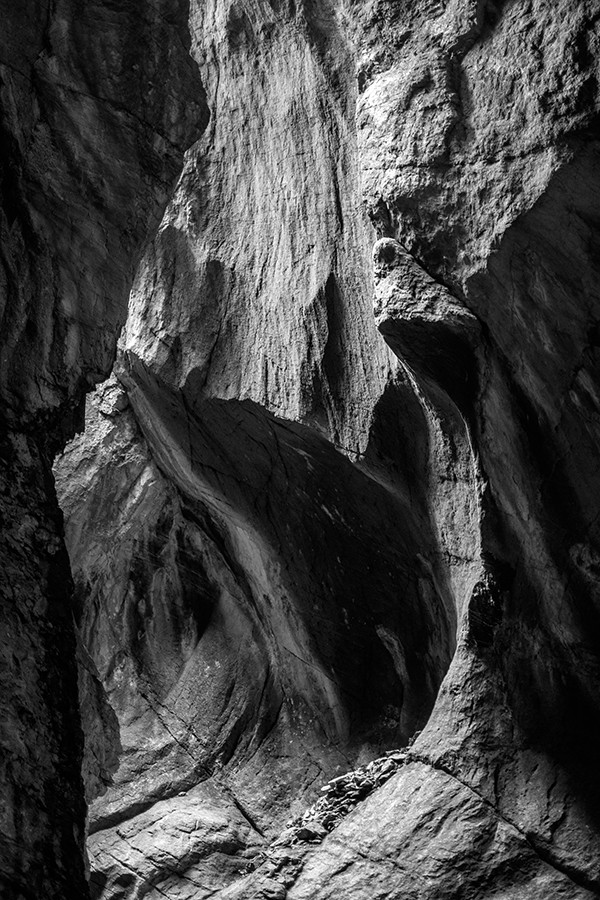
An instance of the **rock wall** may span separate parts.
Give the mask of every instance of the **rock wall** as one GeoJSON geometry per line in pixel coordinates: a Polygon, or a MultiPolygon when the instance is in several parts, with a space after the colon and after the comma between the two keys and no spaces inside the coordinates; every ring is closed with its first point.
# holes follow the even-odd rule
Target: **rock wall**
{"type": "Polygon", "coordinates": [[[388,42],[367,38],[359,119],[367,201],[384,240],[378,247],[379,283],[376,308],[381,331],[412,367],[427,392],[433,379],[463,410],[486,483],[482,498],[482,547],[488,573],[472,592],[456,651],[428,726],[414,746],[404,772],[336,830],[310,858],[289,897],[384,896],[391,887],[406,897],[598,895],[598,776],[594,762],[598,745],[597,601],[592,571],[597,553],[595,462],[597,401],[594,338],[599,309],[597,284],[598,186],[597,10],[589,6],[512,3],[491,5],[450,4],[420,11],[421,27],[408,29],[384,3],[377,8],[388,42]],[[470,313],[482,324],[481,339],[473,343],[470,313]],[[404,250],[425,270],[420,281],[404,250]],[[430,862],[415,869],[424,852],[430,862]],[[402,63],[393,51],[401,43],[402,63]]]}
{"type": "Polygon", "coordinates": [[[92,888],[96,897],[349,898],[585,898],[599,895],[597,498],[598,394],[598,12],[593,1],[546,3],[542,0],[300,3],[230,0],[191,6],[192,51],[205,83],[212,118],[201,142],[189,152],[177,190],[138,267],[115,373],[88,405],[85,434],[60,458],[56,472],[76,590],[76,613],[83,640],[119,719],[122,749],[114,784],[90,809],[92,888]],[[321,784],[350,769],[354,785],[369,760],[406,744],[396,775],[367,793],[330,833],[282,827],[316,799],[321,784]]]}
{"type": "Polygon", "coordinates": [[[115,377],[90,403],[85,434],[61,457],[56,472],[80,601],[82,634],[119,717],[123,752],[114,787],[91,807],[89,847],[96,890],[103,895],[173,892],[192,897],[234,880],[291,813],[314,797],[323,779],[399,745],[425,724],[455,648],[458,585],[477,582],[479,545],[476,528],[445,534],[448,517],[471,522],[479,505],[475,468],[462,426],[449,409],[433,420],[407,374],[385,347],[373,324],[371,245],[376,236],[363,213],[355,132],[355,53],[334,8],[294,8],[206,4],[193,17],[193,43],[212,111],[211,125],[188,158],[176,194],[138,269],[115,377]],[[191,831],[188,824],[199,788],[216,815],[247,816],[246,831],[225,847],[211,814],[191,831]],[[457,435],[445,439],[440,420],[452,417],[457,435]],[[181,835],[166,851],[163,828],[181,835]],[[429,489],[446,497],[433,512],[429,489]]]}
{"type": "Polygon", "coordinates": [[[115,767],[115,747],[104,746],[104,734],[114,737],[114,722],[85,651],[77,654],[72,603],[72,583],[51,469],[53,456],[82,420],[84,392],[109,374],[134,272],[143,243],[156,228],[180,170],[184,150],[207,122],[207,109],[197,70],[190,58],[186,3],[112,4],[97,0],[84,4],[60,2],[0,3],[0,314],[2,321],[2,351],[0,356],[1,500],[0,706],[2,711],[0,893],[7,898],[81,898],[87,896],[83,851],[85,813],[82,761],[84,746],[78,702],[77,656],[81,663],[82,717],[88,723],[84,775],[89,796],[101,790],[115,767]]]}

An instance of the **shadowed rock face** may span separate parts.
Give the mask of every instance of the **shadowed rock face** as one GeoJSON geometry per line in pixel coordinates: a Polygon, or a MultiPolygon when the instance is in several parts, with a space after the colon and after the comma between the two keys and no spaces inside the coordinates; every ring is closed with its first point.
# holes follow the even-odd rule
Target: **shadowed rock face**
{"type": "Polygon", "coordinates": [[[173,35],[186,17],[187,3],[139,5],[133,1],[121,4],[118,11],[100,2],[89,3],[81,10],[69,1],[51,7],[49,3],[8,4],[2,15],[9,24],[2,36],[3,241],[3,315],[2,394],[9,422],[17,424],[71,405],[112,366],[117,335],[124,320],[129,289],[137,263],[141,239],[156,228],[181,164],[181,156],[189,141],[191,123],[207,123],[203,94],[183,37],[173,35]],[[190,97],[181,94],[185,85],[190,97]]]}
{"type": "MultiPolygon", "coordinates": [[[[183,831],[197,782],[203,782],[228,808],[243,810],[253,828],[249,836],[260,844],[315,790],[326,776],[406,741],[426,720],[452,653],[455,617],[448,588],[441,595],[435,569],[421,555],[424,541],[432,542],[429,523],[419,519],[391,480],[383,483],[375,466],[355,466],[313,430],[272,416],[254,403],[187,397],[153,376],[141,362],[132,359],[129,368],[118,373],[131,405],[119,413],[116,384],[106,390],[101,406],[90,412],[85,439],[69,449],[59,466],[59,487],[68,522],[68,540],[83,602],[81,630],[120,719],[124,754],[113,788],[92,806],[90,849],[95,882],[113,893],[131,860],[130,839],[146,859],[137,884],[165,890],[177,870],[183,879],[177,890],[193,892],[200,883],[215,884],[214,855],[224,852],[201,822],[186,839],[184,855],[167,860],[157,844],[164,816],[183,831]],[[189,853],[208,858],[190,869],[189,853]]],[[[247,845],[232,845],[222,880],[247,865],[247,845]]]]}
{"type": "Polygon", "coordinates": [[[52,456],[71,435],[82,414],[83,392],[109,375],[118,334],[126,313],[128,293],[142,243],[155,230],[181,167],[183,151],[206,124],[207,110],[197,71],[188,53],[187,3],[74,3],[74,1],[0,3],[0,316],[3,324],[0,363],[1,480],[0,493],[0,557],[2,569],[0,628],[0,701],[2,722],[0,764],[0,893],[6,898],[87,896],[83,859],[84,801],[81,718],[86,724],[86,756],[83,769],[88,799],[103,789],[117,763],[114,713],[108,708],[92,662],[84,648],[77,649],[72,616],[72,582],[51,470],[52,456]],[[78,704],[77,656],[80,665],[81,719],[78,704]]]}

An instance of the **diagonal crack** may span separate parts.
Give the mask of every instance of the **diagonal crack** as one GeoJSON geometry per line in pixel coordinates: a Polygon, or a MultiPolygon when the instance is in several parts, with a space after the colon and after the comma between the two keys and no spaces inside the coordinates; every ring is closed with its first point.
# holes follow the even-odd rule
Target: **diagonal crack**
{"type": "Polygon", "coordinates": [[[501,820],[520,834],[532,851],[542,862],[566,877],[579,887],[583,887],[597,896],[600,896],[600,887],[596,879],[590,878],[570,865],[553,859],[552,853],[538,843],[534,834],[526,831],[505,815],[486,797],[440,762],[436,762],[425,755],[414,751],[408,753],[406,762],[418,762],[443,773],[454,780],[475,796],[501,820]]]}

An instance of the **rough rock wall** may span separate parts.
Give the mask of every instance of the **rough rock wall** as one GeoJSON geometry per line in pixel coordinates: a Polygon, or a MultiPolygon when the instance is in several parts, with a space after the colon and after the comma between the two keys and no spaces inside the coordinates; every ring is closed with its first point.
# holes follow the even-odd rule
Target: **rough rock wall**
{"type": "Polygon", "coordinates": [[[460,418],[449,408],[434,419],[377,333],[372,316],[372,229],[363,213],[355,132],[355,50],[334,4],[297,9],[284,5],[221,3],[199,6],[193,19],[194,47],[211,106],[211,125],[188,159],[177,191],[139,267],[115,377],[91,403],[85,435],[59,461],[57,475],[81,606],[81,630],[120,719],[123,754],[114,787],[92,807],[90,848],[94,883],[100,894],[176,891],[193,896],[231,880],[248,865],[248,841],[263,843],[317,790],[323,778],[405,742],[425,723],[455,647],[457,597],[477,581],[479,564],[477,476],[460,418]],[[199,785],[235,816],[239,805],[253,828],[224,851],[221,832],[208,820],[189,831],[190,807],[199,785]],[[182,835],[166,856],[162,825],[182,835]],[[435,512],[429,501],[430,489],[441,497],[435,512]],[[448,520],[467,523],[450,535],[448,520]],[[439,423],[452,418],[448,439],[439,423]]]}
{"type": "Polygon", "coordinates": [[[243,2],[204,5],[194,18],[194,51],[203,68],[213,115],[200,158],[191,153],[176,196],[138,271],[117,379],[89,412],[88,436],[61,461],[61,487],[82,610],[83,633],[119,715],[125,751],[115,787],[96,805],[91,851],[99,895],[204,896],[317,898],[586,897],[599,894],[597,512],[598,148],[598,15],[593,2],[370,2],[291,5],[243,2]],[[397,775],[369,796],[317,847],[294,847],[239,879],[289,807],[293,812],[330,773],[407,739],[426,716],[449,665],[430,719],[397,775]],[[407,367],[395,370],[369,322],[372,300],[380,333],[407,367]],[[374,226],[362,219],[362,197],[374,226]]]}
{"type": "Polygon", "coordinates": [[[451,4],[416,8],[410,25],[387,3],[369,6],[358,118],[366,197],[380,231],[393,245],[380,269],[377,308],[381,331],[412,366],[425,391],[444,389],[463,409],[486,483],[482,501],[482,542],[488,573],[471,595],[457,650],[428,726],[412,750],[413,763],[327,840],[289,893],[289,897],[382,896],[392,886],[405,897],[443,896],[586,896],[600,892],[598,809],[598,618],[594,569],[597,556],[597,367],[595,341],[598,317],[598,11],[595,4],[510,3],[498,4],[451,4]],[[405,249],[424,269],[419,287],[404,258],[405,249]],[[467,310],[482,324],[481,339],[473,344],[467,310]],[[433,862],[416,872],[414,864],[424,851],[433,862]],[[399,817],[413,826],[392,828],[399,817]],[[395,285],[394,271],[405,269],[395,285]]]}
{"type": "Polygon", "coordinates": [[[371,325],[370,229],[362,206],[356,156],[354,65],[352,49],[329,4],[296,12],[292,3],[198,3],[193,19],[194,51],[202,70],[213,116],[199,152],[189,159],[175,197],[139,269],[132,296],[124,346],[144,359],[156,374],[193,395],[253,401],[277,415],[314,425],[349,453],[365,451],[373,408],[390,378],[390,357],[371,325]]]}
{"type": "MultiPolygon", "coordinates": [[[[207,111],[197,70],[188,55],[187,3],[79,3],[59,2],[0,3],[0,313],[3,333],[0,360],[2,602],[0,606],[0,701],[2,714],[0,888],[3,897],[86,897],[83,852],[85,810],[81,769],[83,746],[79,708],[71,577],[51,470],[52,458],[82,417],[84,391],[109,374],[141,245],[157,226],[181,166],[183,151],[206,123],[207,111]]],[[[92,666],[81,651],[82,717],[90,722],[84,771],[89,792],[97,793],[115,766],[114,747],[103,748],[103,726],[111,731],[111,720],[92,666]]]]}

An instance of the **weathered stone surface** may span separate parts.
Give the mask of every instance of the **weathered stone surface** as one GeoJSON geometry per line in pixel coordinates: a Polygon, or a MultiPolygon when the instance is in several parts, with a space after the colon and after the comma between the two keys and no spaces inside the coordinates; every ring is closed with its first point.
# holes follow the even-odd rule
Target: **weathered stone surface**
{"type": "Polygon", "coordinates": [[[587,890],[557,871],[535,852],[526,836],[496,814],[494,807],[453,776],[417,762],[409,762],[401,772],[348,815],[315,851],[309,844],[292,846],[276,856],[274,852],[266,864],[217,894],[224,900],[261,900],[270,896],[283,900],[303,900],[314,897],[383,898],[391,895],[411,898],[498,897],[511,899],[557,897],[584,899],[596,896],[596,892],[587,890]]]}
{"type": "Polygon", "coordinates": [[[597,895],[578,886],[538,857],[523,834],[497,814],[493,807],[454,777],[414,762],[406,767],[345,820],[320,846],[319,853],[307,858],[300,877],[286,895],[289,900],[308,900],[317,897],[373,898],[380,900],[393,894],[408,899],[463,897],[467,900],[483,897],[522,898],[590,898],[597,895]]]}
{"type": "Polygon", "coordinates": [[[301,815],[290,821],[282,832],[265,852],[271,859],[284,848],[304,843],[318,843],[331,831],[335,828],[344,817],[372,792],[385,783],[406,760],[407,754],[405,750],[392,750],[386,752],[385,756],[372,760],[366,764],[350,772],[337,776],[321,787],[318,799],[301,815]]]}
{"type": "Polygon", "coordinates": [[[138,895],[154,899],[166,896],[183,900],[187,898],[198,900],[214,895],[214,885],[235,881],[248,867],[249,862],[258,851],[263,841],[232,800],[215,785],[203,784],[170,799],[156,803],[148,810],[131,819],[117,828],[97,833],[93,840],[93,862],[96,868],[90,883],[92,897],[124,895],[134,887],[138,895]]]}
{"type": "Polygon", "coordinates": [[[0,776],[2,788],[0,843],[0,892],[3,897],[60,896],[59,889],[64,888],[66,897],[85,896],[82,857],[85,811],[80,768],[83,749],[77,702],[76,648],[69,597],[71,583],[68,557],[62,539],[62,520],[53,492],[50,464],[31,437],[3,433],[1,440],[1,481],[2,525],[0,551],[3,567],[0,610],[0,675],[1,731],[0,776]]]}
{"type": "Polygon", "coordinates": [[[397,355],[419,375],[434,380],[467,414],[472,405],[475,387],[476,351],[481,342],[479,322],[465,305],[457,302],[446,287],[430,277],[394,238],[383,238],[376,241],[373,251],[375,282],[374,315],[379,330],[397,355]]]}
{"type": "Polygon", "coordinates": [[[19,426],[61,409],[63,416],[93,384],[105,377],[113,364],[117,336],[125,318],[128,294],[143,240],[155,230],[180,169],[184,150],[206,122],[206,106],[198,73],[188,53],[187,2],[158,0],[142,6],[131,0],[118,5],[94,0],[83,7],[73,1],[1,3],[4,26],[0,40],[0,102],[2,106],[2,286],[3,348],[0,371],[3,417],[19,426]]]}
{"type": "Polygon", "coordinates": [[[390,0],[373,0],[355,6],[360,49],[357,129],[365,198],[382,234],[396,237],[431,273],[439,273],[447,283],[460,284],[486,264],[502,236],[545,192],[553,175],[586,144],[597,108],[597,10],[593,0],[576,4],[535,2],[408,2],[401,10],[390,0]]]}
{"type": "MultiPolygon", "coordinates": [[[[464,598],[468,604],[455,655],[429,724],[415,745],[414,755],[437,770],[422,775],[425,790],[445,772],[482,798],[493,828],[512,827],[519,856],[502,875],[504,851],[492,843],[481,883],[479,838],[468,831],[470,800],[462,792],[457,807],[458,828],[441,828],[435,836],[419,828],[412,816],[435,817],[445,802],[412,792],[398,775],[407,805],[400,818],[411,823],[406,844],[396,843],[372,863],[370,848],[385,842],[388,798],[376,794],[344,824],[314,852],[288,897],[385,896],[391,890],[410,896],[580,896],[599,891],[598,771],[598,657],[597,596],[589,575],[597,550],[597,499],[597,409],[594,331],[599,313],[595,245],[598,233],[597,64],[597,20],[591,7],[512,3],[483,8],[468,29],[467,3],[415,11],[416,28],[391,19],[388,5],[377,4],[387,42],[367,44],[359,118],[367,197],[383,235],[394,236],[439,283],[438,296],[447,297],[447,289],[483,324],[472,403],[466,413],[486,488],[482,495],[481,540],[488,571],[464,598]],[[403,45],[403,65],[394,60],[393,45],[403,45]],[[377,804],[377,824],[367,817],[368,804],[377,804]],[[460,856],[469,859],[469,873],[461,877],[460,856]],[[423,858],[433,859],[433,869],[423,873],[423,858]],[[536,853],[533,869],[522,854],[536,853]],[[354,821],[356,843],[347,850],[354,821]],[[419,847],[424,832],[427,857],[419,847]]],[[[408,360],[424,393],[439,404],[440,390],[456,395],[445,368],[434,371],[445,332],[449,352],[456,315],[443,303],[427,310],[430,280],[403,273],[400,290],[378,269],[376,305],[385,336],[408,360]],[[407,341],[417,316],[421,341],[407,341]]],[[[403,826],[390,823],[389,832],[396,842],[403,826]]]]}
{"type": "Polygon", "coordinates": [[[76,652],[78,676],[78,698],[84,741],[82,768],[81,772],[85,791],[85,799],[87,803],[104,794],[107,788],[112,782],[112,776],[119,766],[119,754],[121,750],[119,724],[113,709],[108,702],[104,688],[95,665],[83,643],[80,634],[76,631],[77,648],[76,652]]]}
{"type": "MultiPolygon", "coordinates": [[[[197,70],[190,57],[186,2],[58,2],[0,3],[0,308],[3,341],[0,356],[1,502],[1,623],[0,632],[2,739],[0,889],[3,898],[86,898],[83,853],[85,807],[81,771],[84,742],[81,734],[71,580],[51,471],[52,456],[80,423],[84,391],[107,376],[113,363],[118,333],[125,317],[129,289],[142,245],[157,226],[182,164],[183,151],[206,124],[207,109],[197,70]]],[[[114,726],[91,665],[81,667],[82,717],[89,727],[85,747],[84,775],[88,792],[101,790],[115,766],[114,726]]]]}
{"type": "MultiPolygon", "coordinates": [[[[584,3],[577,11],[516,3],[499,7],[493,19],[482,17],[453,76],[462,105],[451,131],[447,131],[443,99],[430,122],[446,142],[441,170],[427,154],[419,168],[408,165],[404,171],[377,175],[384,196],[390,187],[388,210],[398,210],[395,234],[441,282],[448,284],[483,325],[477,377],[478,394],[471,408],[472,438],[488,488],[483,500],[482,549],[500,573],[496,586],[483,584],[471,595],[468,620],[433,716],[416,747],[486,797],[505,818],[525,832],[536,852],[583,886],[599,890],[598,774],[587,753],[597,754],[599,713],[595,700],[599,672],[596,600],[593,587],[575,574],[573,544],[595,553],[598,485],[591,442],[596,425],[588,391],[584,414],[581,387],[595,381],[597,369],[589,339],[600,312],[596,256],[591,250],[598,233],[597,61],[590,49],[597,44],[597,21],[584,3]],[[500,86],[510,84],[510,95],[486,87],[485,72],[500,86]],[[519,46],[519,70],[505,63],[519,46]],[[427,230],[435,215],[441,215],[437,229],[427,230]]],[[[395,129],[398,144],[417,138],[416,120],[410,117],[395,129]]],[[[409,317],[393,310],[385,332],[399,337],[409,317]]],[[[449,5],[443,17],[430,23],[432,29],[448,28],[459,6],[449,5]]],[[[431,362],[425,353],[419,370],[426,376],[431,362]]],[[[365,92],[365,110],[378,94],[365,92]]]]}
{"type": "Polygon", "coordinates": [[[351,453],[366,450],[372,413],[396,365],[372,326],[371,228],[363,210],[356,150],[354,52],[338,22],[337,4],[244,3],[212,0],[192,7],[193,52],[199,61],[212,115],[210,126],[188,160],[176,194],[140,266],[132,295],[124,343],[169,383],[209,397],[252,400],[277,415],[314,425],[351,453]]]}
{"type": "Polygon", "coordinates": [[[329,3],[208,2],[192,9],[193,51],[201,66],[213,115],[204,139],[189,155],[175,198],[139,266],[117,374],[90,405],[87,434],[69,449],[58,468],[83,636],[119,717],[124,751],[114,784],[92,809],[90,848],[96,895],[121,900],[147,893],[177,897],[276,898],[586,898],[600,893],[598,513],[598,346],[599,296],[598,14],[593,1],[545,3],[541,0],[329,3]],[[399,774],[365,798],[325,837],[262,855],[283,824],[314,800],[322,783],[405,741],[428,717],[399,774]],[[372,297],[378,328],[402,362],[395,363],[374,329],[372,297]],[[360,212],[363,195],[374,227],[360,212]]]}
{"type": "MultiPolygon", "coordinates": [[[[424,722],[454,649],[457,586],[478,580],[478,538],[471,527],[451,536],[446,522],[477,515],[476,476],[457,411],[447,408],[433,419],[380,338],[372,321],[371,229],[362,213],[354,123],[356,97],[353,53],[333,6],[298,10],[261,4],[250,12],[232,3],[203,5],[193,15],[193,52],[200,62],[212,110],[211,126],[188,160],[178,191],[138,270],[117,378],[91,405],[85,437],[70,447],[57,470],[80,601],[82,633],[120,719],[124,751],[114,787],[92,808],[90,851],[99,880],[106,865],[99,842],[149,806],[218,776],[260,829],[271,836],[314,793],[323,778],[405,742],[424,722]],[[449,417],[458,422],[456,440],[443,438],[441,421],[449,417]],[[439,510],[432,518],[427,490],[440,494],[439,510]],[[429,459],[435,468],[427,488],[429,459]]],[[[126,886],[126,894],[142,888],[142,875],[126,886]]],[[[118,890],[108,878],[107,897],[118,890]]]]}
{"type": "MultiPolygon", "coordinates": [[[[70,446],[58,466],[58,485],[67,519],[67,537],[82,604],[81,628],[120,719],[124,752],[113,788],[92,806],[89,851],[99,880],[107,862],[100,844],[130,820],[145,828],[139,812],[208,780],[221,793],[235,798],[259,831],[272,835],[305,796],[312,797],[324,774],[344,771],[350,762],[404,742],[424,722],[451,655],[454,624],[450,593],[437,594],[443,576],[419,557],[425,541],[433,543],[429,523],[415,517],[392,482],[380,483],[366,465],[358,469],[313,430],[273,417],[255,404],[187,398],[157,379],[139,361],[131,360],[129,369],[119,371],[129,402],[114,380],[99,391],[90,408],[85,436],[70,446]]],[[[130,881],[130,891],[141,889],[142,881],[130,881]]]]}

